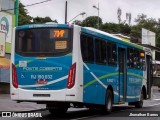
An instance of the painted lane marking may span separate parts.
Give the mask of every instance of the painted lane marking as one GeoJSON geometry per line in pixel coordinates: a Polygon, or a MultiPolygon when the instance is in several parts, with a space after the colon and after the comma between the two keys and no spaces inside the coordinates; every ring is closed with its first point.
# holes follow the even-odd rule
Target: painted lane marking
{"type": "Polygon", "coordinates": [[[156,106],[160,105],[160,103],[155,104],[146,106],[143,107],[149,107],[156,106]]]}
{"type": "Polygon", "coordinates": [[[69,119],[72,120],[78,120],[90,118],[100,116],[98,115],[93,115],[93,116],[81,117],[81,118],[69,119]]]}
{"type": "Polygon", "coordinates": [[[160,99],[154,99],[152,100],[159,101],[160,99]]]}

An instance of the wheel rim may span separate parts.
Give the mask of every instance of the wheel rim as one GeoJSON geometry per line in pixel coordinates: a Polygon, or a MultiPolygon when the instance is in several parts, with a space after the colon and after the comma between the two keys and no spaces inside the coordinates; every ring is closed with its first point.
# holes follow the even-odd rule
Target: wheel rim
{"type": "Polygon", "coordinates": [[[108,110],[110,111],[112,106],[112,104],[110,96],[107,100],[107,107],[106,105],[107,109],[108,110]]]}
{"type": "Polygon", "coordinates": [[[142,106],[143,104],[143,93],[141,93],[141,95],[140,102],[142,106]]]}

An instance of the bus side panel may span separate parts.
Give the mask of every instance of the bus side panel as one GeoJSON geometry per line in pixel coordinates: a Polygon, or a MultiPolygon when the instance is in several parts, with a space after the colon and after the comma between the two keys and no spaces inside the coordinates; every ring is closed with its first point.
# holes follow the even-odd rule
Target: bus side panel
{"type": "Polygon", "coordinates": [[[83,63],[85,64],[84,67],[84,101],[85,103],[100,104],[104,105],[105,103],[106,92],[108,85],[111,85],[113,88],[114,98],[114,102],[115,104],[118,100],[118,93],[117,89],[118,79],[118,73],[116,67],[111,67],[104,65],[89,64],[83,63]]]}
{"type": "Polygon", "coordinates": [[[143,71],[139,70],[128,69],[127,72],[127,102],[134,102],[139,100],[141,92],[142,85],[143,79],[143,71]]]}

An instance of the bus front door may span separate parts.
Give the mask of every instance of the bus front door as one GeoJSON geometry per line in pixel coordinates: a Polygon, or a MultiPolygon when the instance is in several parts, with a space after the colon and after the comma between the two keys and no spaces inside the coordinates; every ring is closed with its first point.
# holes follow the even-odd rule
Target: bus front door
{"type": "Polygon", "coordinates": [[[127,81],[126,76],[126,49],[122,48],[118,48],[118,57],[119,61],[118,59],[119,63],[119,102],[125,102],[126,100],[126,92],[127,87],[126,83],[127,85],[126,79],[127,81]]]}

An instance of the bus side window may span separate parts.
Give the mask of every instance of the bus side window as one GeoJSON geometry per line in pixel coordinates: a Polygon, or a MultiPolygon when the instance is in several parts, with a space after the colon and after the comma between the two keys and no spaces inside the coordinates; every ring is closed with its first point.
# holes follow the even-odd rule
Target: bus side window
{"type": "Polygon", "coordinates": [[[113,64],[116,65],[117,63],[117,51],[116,44],[113,44],[112,47],[112,56],[113,64]]]}
{"type": "Polygon", "coordinates": [[[134,68],[136,69],[140,69],[140,62],[139,51],[138,50],[134,50],[134,68]]]}
{"type": "Polygon", "coordinates": [[[94,49],[93,38],[89,36],[85,35],[82,34],[81,37],[81,48],[82,58],[84,62],[88,62],[93,63],[94,61],[94,49]]]}
{"type": "Polygon", "coordinates": [[[117,52],[116,46],[117,45],[111,42],[107,42],[107,55],[108,61],[108,65],[114,65],[114,67],[117,63],[117,56],[116,52],[117,52]]]}
{"type": "Polygon", "coordinates": [[[96,60],[95,59],[96,63],[105,64],[107,63],[107,59],[106,54],[107,56],[106,51],[107,53],[106,46],[106,42],[103,40],[99,39],[95,39],[95,46],[96,58],[95,56],[96,60]]]}
{"type": "Polygon", "coordinates": [[[133,49],[129,48],[127,50],[127,62],[128,68],[133,68],[134,66],[134,53],[133,49]]]}

